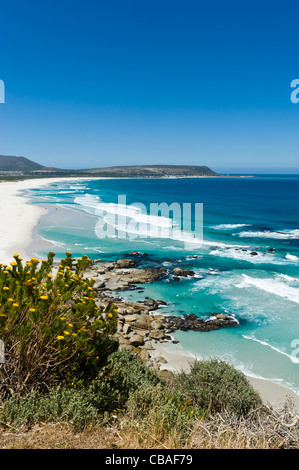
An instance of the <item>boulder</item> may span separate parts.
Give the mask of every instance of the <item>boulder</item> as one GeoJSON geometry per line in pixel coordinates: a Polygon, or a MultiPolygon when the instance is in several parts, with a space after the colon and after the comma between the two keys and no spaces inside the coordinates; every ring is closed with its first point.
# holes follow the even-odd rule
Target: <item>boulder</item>
{"type": "Polygon", "coordinates": [[[137,318],[138,320],[138,315],[136,314],[129,314],[124,317],[125,318],[125,322],[128,323],[136,322],[137,318]]]}
{"type": "Polygon", "coordinates": [[[175,276],[184,277],[194,276],[195,274],[195,272],[191,270],[179,268],[177,267],[178,268],[174,268],[173,271],[172,271],[175,276]]]}
{"type": "Polygon", "coordinates": [[[144,344],[143,337],[141,335],[137,334],[133,334],[129,339],[129,344],[133,346],[142,346],[144,344]]]}
{"type": "Polygon", "coordinates": [[[151,328],[155,330],[158,330],[163,328],[163,325],[161,321],[157,320],[153,320],[151,323],[151,328]]]}
{"type": "Polygon", "coordinates": [[[125,268],[130,268],[134,266],[135,265],[135,261],[132,259],[118,259],[114,266],[116,269],[125,268]]]}
{"type": "Polygon", "coordinates": [[[126,322],[123,326],[123,333],[126,334],[130,333],[132,330],[131,326],[127,323],[126,322]]]}
{"type": "Polygon", "coordinates": [[[153,339],[155,339],[159,341],[163,339],[165,335],[163,330],[151,330],[149,334],[149,337],[153,339]]]}
{"type": "Polygon", "coordinates": [[[227,318],[227,316],[221,313],[216,313],[218,314],[212,314],[210,315],[215,315],[217,319],[224,320],[228,319],[227,318]]]}

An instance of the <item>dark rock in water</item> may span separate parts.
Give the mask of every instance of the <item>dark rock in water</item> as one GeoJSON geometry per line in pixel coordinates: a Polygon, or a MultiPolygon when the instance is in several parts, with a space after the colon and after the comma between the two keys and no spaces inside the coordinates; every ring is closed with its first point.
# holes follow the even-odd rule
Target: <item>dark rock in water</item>
{"type": "Polygon", "coordinates": [[[255,251],[249,253],[253,256],[255,256],[259,254],[255,251]]]}
{"type": "Polygon", "coordinates": [[[229,326],[234,326],[238,325],[238,321],[234,317],[218,313],[211,315],[211,318],[205,320],[198,317],[192,313],[181,317],[173,316],[169,317],[165,317],[167,324],[168,328],[172,328],[175,330],[181,330],[186,331],[190,330],[201,331],[211,331],[222,327],[229,326]]]}
{"type": "Polygon", "coordinates": [[[122,268],[129,268],[134,266],[135,265],[135,261],[131,259],[120,259],[119,261],[118,259],[115,265],[116,270],[117,269],[122,268]]]}
{"type": "Polygon", "coordinates": [[[175,276],[185,277],[194,276],[195,274],[195,272],[191,270],[180,268],[174,268],[173,271],[172,271],[175,276]]]}
{"type": "Polygon", "coordinates": [[[271,248],[267,251],[271,252],[275,252],[275,248],[271,248]]]}
{"type": "Polygon", "coordinates": [[[171,280],[176,281],[180,281],[180,277],[176,276],[173,276],[171,279],[171,280]]]}

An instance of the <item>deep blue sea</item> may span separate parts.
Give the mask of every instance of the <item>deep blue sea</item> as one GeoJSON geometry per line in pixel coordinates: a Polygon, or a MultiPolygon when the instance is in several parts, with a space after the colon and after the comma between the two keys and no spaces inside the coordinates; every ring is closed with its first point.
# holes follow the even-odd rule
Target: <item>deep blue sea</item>
{"type": "MultiPolygon", "coordinates": [[[[69,250],[76,256],[86,254],[95,259],[119,259],[133,250],[148,254],[141,257],[141,265],[165,266],[170,270],[178,266],[195,271],[196,277],[173,281],[171,275],[155,284],[142,285],[143,292],[136,290],[120,293],[125,299],[140,300],[146,296],[165,301],[169,304],[161,309],[161,313],[180,315],[191,312],[201,316],[209,316],[213,311],[233,314],[239,322],[239,326],[210,332],[176,332],[173,336],[181,342],[170,347],[184,349],[199,358],[217,357],[225,360],[249,375],[270,379],[299,392],[299,176],[269,175],[257,175],[253,177],[169,179],[111,179],[58,182],[29,192],[33,202],[48,207],[48,213],[40,219],[37,229],[41,242],[35,244],[36,256],[43,256],[51,249],[60,258],[69,250]],[[183,212],[184,204],[203,204],[203,244],[197,236],[198,243],[184,243],[192,238],[192,223],[188,231],[181,227],[177,213],[161,219],[166,230],[169,221],[176,227],[172,232],[164,231],[154,238],[147,235],[144,216],[149,213],[150,203],[178,203],[183,212]],[[119,209],[130,214],[133,223],[126,225],[122,221],[113,223],[113,218],[119,209]],[[101,227],[111,228],[110,237],[101,238],[101,227]],[[126,197],[126,205],[117,206],[119,195],[126,197]],[[131,207],[131,203],[140,203],[141,207],[131,207]]],[[[145,220],[155,229],[157,218],[153,216],[145,220]]],[[[185,218],[194,224],[194,215],[191,211],[185,218]]]]}

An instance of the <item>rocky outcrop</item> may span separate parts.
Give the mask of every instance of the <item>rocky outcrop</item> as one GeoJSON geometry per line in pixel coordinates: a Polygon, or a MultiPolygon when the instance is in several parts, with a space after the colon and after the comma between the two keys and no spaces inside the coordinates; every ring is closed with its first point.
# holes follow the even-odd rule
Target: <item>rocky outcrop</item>
{"type": "Polygon", "coordinates": [[[85,272],[85,277],[92,277],[96,279],[94,286],[95,289],[101,291],[112,291],[133,289],[136,288],[136,284],[150,283],[158,280],[166,276],[168,272],[166,268],[136,268],[134,259],[120,259],[115,262],[101,262],[93,263],[93,266],[85,272]]]}
{"type": "Polygon", "coordinates": [[[167,325],[170,330],[181,330],[186,331],[190,330],[201,331],[210,331],[218,329],[223,327],[234,326],[238,325],[240,323],[234,317],[230,315],[226,315],[219,313],[212,313],[208,319],[202,319],[192,313],[181,317],[174,316],[166,317],[167,325]]]}
{"type": "MultiPolygon", "coordinates": [[[[192,313],[181,316],[158,315],[154,312],[163,305],[167,305],[165,301],[146,298],[142,301],[136,302],[127,301],[116,296],[115,291],[126,290],[136,288],[136,284],[151,283],[163,278],[170,274],[175,279],[193,277],[196,272],[178,267],[169,272],[166,268],[154,267],[138,268],[135,261],[129,257],[112,262],[95,261],[89,270],[84,273],[86,277],[95,278],[94,288],[97,292],[97,305],[105,306],[112,301],[118,309],[118,326],[116,336],[119,341],[120,348],[127,348],[138,352],[142,360],[146,362],[148,366],[157,368],[163,362],[163,358],[155,358],[151,356],[151,351],[157,342],[178,342],[169,335],[177,330],[206,332],[225,327],[233,327],[239,324],[233,316],[218,312],[212,312],[209,316],[201,317],[192,313]]],[[[130,256],[137,254],[139,252],[131,252],[130,256]]]]}
{"type": "Polygon", "coordinates": [[[191,277],[195,275],[195,272],[191,270],[181,268],[177,267],[172,270],[172,273],[177,277],[191,277]]]}

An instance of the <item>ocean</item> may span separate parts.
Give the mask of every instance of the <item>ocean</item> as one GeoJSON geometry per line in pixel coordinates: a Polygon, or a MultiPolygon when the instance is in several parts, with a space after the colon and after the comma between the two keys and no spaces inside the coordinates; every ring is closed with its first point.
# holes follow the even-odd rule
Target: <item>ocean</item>
{"type": "Polygon", "coordinates": [[[164,179],[111,179],[56,182],[50,185],[26,191],[33,204],[39,204],[48,209],[36,228],[35,242],[32,247],[36,256],[45,256],[49,250],[54,251],[59,259],[67,251],[71,251],[75,257],[86,253],[91,259],[116,260],[133,251],[141,252],[140,266],[165,266],[170,272],[175,266],[195,271],[195,277],[173,280],[171,275],[153,284],[143,284],[142,289],[118,292],[124,299],[137,301],[148,297],[166,301],[167,305],[160,309],[162,314],[180,315],[192,313],[207,318],[212,312],[233,314],[239,322],[238,326],[209,332],[178,331],[172,334],[179,344],[169,344],[170,348],[187,352],[200,359],[217,358],[227,361],[248,375],[268,379],[290,388],[299,395],[299,175],[254,175],[250,177],[164,179]],[[202,244],[198,231],[194,244],[195,213],[188,213],[184,220],[190,223],[186,231],[176,212],[162,217],[163,230],[153,237],[144,229],[157,227],[158,220],[155,215],[145,218],[152,204],[162,202],[169,205],[176,203],[182,208],[202,203],[202,244]],[[126,225],[113,219],[118,209],[129,211],[133,224],[126,225]],[[116,206],[121,195],[123,206],[116,206]],[[109,236],[102,237],[104,227],[109,236]],[[139,203],[140,207],[132,207],[132,203],[139,203]],[[167,230],[173,223],[175,230],[167,230]]]}

